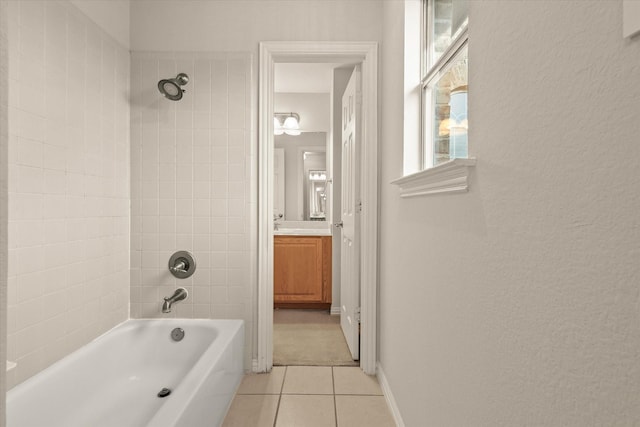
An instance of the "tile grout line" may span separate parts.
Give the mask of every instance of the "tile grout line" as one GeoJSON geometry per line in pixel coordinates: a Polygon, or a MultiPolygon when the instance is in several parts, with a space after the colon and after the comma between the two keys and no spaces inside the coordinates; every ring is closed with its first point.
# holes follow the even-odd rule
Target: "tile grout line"
{"type": "Polygon", "coordinates": [[[282,394],[287,373],[288,367],[285,366],[285,371],[284,371],[282,383],[280,388],[280,392],[278,396],[278,404],[276,410],[275,417],[274,415],[273,427],[276,427],[280,406],[282,402],[282,394]]]}
{"type": "Polygon", "coordinates": [[[283,393],[284,387],[284,383],[285,383],[288,370],[288,366],[286,366],[285,365],[284,370],[283,378],[280,390],[280,395],[284,394],[283,393]]]}
{"type": "Polygon", "coordinates": [[[278,395],[278,402],[275,415],[274,414],[273,427],[276,427],[276,423],[278,418],[278,415],[280,407],[282,396],[283,395],[278,395]]]}
{"type": "Polygon", "coordinates": [[[333,395],[334,411],[335,423],[336,427],[338,427],[337,407],[336,400],[335,378],[335,371],[333,366],[331,367],[332,377],[333,395]]]}

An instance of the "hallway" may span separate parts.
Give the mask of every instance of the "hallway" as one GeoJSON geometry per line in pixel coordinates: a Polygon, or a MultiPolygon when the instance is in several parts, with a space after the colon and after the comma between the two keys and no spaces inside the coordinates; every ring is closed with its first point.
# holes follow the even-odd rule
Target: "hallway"
{"type": "Polygon", "coordinates": [[[358,361],[353,361],[340,326],[340,316],[331,316],[327,310],[274,309],[274,353],[273,357],[274,365],[279,366],[305,365],[312,366],[358,366],[358,361]]]}

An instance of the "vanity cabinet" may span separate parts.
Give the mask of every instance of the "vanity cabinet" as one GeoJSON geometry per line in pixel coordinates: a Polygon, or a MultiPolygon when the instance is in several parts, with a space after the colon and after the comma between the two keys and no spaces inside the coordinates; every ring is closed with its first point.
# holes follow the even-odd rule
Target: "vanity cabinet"
{"type": "Polygon", "coordinates": [[[278,308],[329,308],[331,304],[332,274],[331,264],[332,260],[331,247],[331,236],[276,236],[274,238],[274,306],[278,308]]]}

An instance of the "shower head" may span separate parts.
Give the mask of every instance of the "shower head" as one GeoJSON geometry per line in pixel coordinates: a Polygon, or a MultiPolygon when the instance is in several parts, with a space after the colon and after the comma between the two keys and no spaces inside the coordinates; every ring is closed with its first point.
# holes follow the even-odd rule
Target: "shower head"
{"type": "Polygon", "coordinates": [[[170,100],[176,101],[181,99],[184,91],[181,87],[187,84],[189,80],[188,74],[180,73],[174,78],[170,79],[163,79],[158,82],[158,88],[161,94],[165,97],[170,100]]]}

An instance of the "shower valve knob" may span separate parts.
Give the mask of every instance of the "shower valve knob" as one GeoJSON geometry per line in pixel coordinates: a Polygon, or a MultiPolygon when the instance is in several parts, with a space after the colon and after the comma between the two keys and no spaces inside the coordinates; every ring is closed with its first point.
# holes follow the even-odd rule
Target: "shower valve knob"
{"type": "Polygon", "coordinates": [[[196,266],[195,260],[192,254],[186,251],[178,251],[172,255],[169,261],[168,267],[171,274],[177,278],[182,279],[190,277],[195,272],[196,266]]]}

